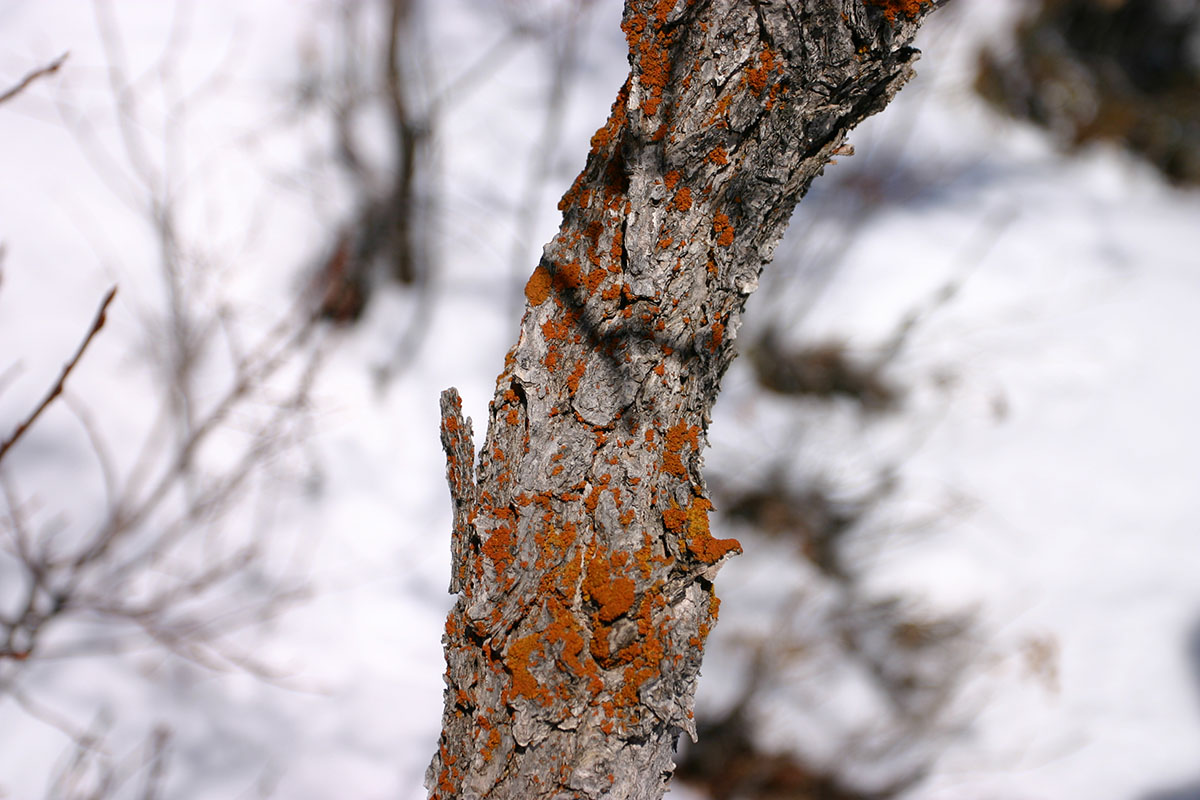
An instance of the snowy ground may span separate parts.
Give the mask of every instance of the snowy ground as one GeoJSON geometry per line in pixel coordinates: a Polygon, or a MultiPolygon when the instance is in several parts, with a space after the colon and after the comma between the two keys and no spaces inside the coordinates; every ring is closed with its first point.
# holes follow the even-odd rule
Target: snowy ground
{"type": "MultiPolygon", "coordinates": [[[[968,91],[975,45],[1000,34],[1013,6],[993,0],[960,0],[926,30],[920,80],[852,139],[861,159],[899,147],[908,167],[936,178],[917,202],[890,205],[867,221],[796,333],[874,347],[947,280],[962,280],[958,295],[921,325],[893,370],[905,377],[920,432],[888,423],[863,430],[853,414],[831,416],[827,430],[804,431],[805,442],[849,475],[902,449],[906,513],[936,521],[873,551],[872,582],[879,591],[920,591],[939,610],[975,610],[987,639],[960,703],[973,724],[945,748],[912,800],[1063,798],[1129,800],[1200,782],[1200,664],[1186,646],[1200,619],[1199,375],[1193,349],[1200,336],[1200,195],[1167,188],[1147,166],[1102,147],[1065,159],[1035,130],[996,116],[968,91]],[[1045,643],[1035,665],[1029,643],[1045,643]]],[[[370,375],[414,311],[412,298],[394,290],[378,297],[361,327],[336,335],[316,391],[313,432],[297,453],[272,525],[303,545],[295,567],[314,589],[312,598],[252,633],[256,655],[286,674],[279,687],[240,673],[198,671],[154,650],[32,664],[22,685],[58,715],[85,729],[104,711],[116,720],[107,742],[116,759],[136,759],[150,729],[163,722],[174,729],[167,798],[417,798],[439,725],[449,510],[437,433],[437,392],[456,384],[478,426],[514,329],[511,219],[536,129],[521,109],[536,109],[545,93],[544,64],[533,47],[519,50],[449,114],[438,149],[448,185],[436,309],[418,360],[380,396],[370,375]]],[[[111,283],[121,288],[109,322],[70,383],[121,443],[153,413],[144,319],[162,303],[146,228],[114,195],[62,123],[56,101],[102,116],[110,105],[93,16],[70,0],[0,2],[0,85],[69,49],[62,73],[0,109],[0,239],[7,247],[0,287],[0,372],[20,364],[0,393],[0,432],[6,432],[48,388],[111,283]]],[[[230,144],[279,110],[306,41],[319,49],[329,9],[320,3],[198,3],[179,73],[193,82],[233,49],[233,75],[190,120],[188,232],[219,255],[217,284],[255,320],[270,321],[303,260],[322,242],[322,214],[346,201],[330,180],[324,206],[277,176],[301,174],[306,154],[328,141],[319,128],[298,126],[254,149],[230,144]],[[264,218],[246,221],[270,197],[264,218]]],[[[582,65],[533,237],[544,242],[557,225],[555,207],[625,72],[617,3],[594,10],[579,52],[582,65]]],[[[97,513],[104,496],[75,420],[54,410],[4,463],[5,475],[73,524],[97,513]]],[[[40,798],[71,743],[0,694],[0,798],[40,798]]],[[[732,370],[712,428],[711,469],[738,469],[749,444],[779,448],[781,411],[755,393],[750,374],[740,362],[732,370]]],[[[772,553],[750,551],[721,573],[722,621],[712,644],[756,615],[755,596],[772,574],[772,553]]],[[[456,75],[454,57],[494,35],[467,1],[446,4],[431,33],[436,74],[456,75]]],[[[131,61],[149,64],[170,40],[169,3],[128,3],[117,13],[131,61]]],[[[722,703],[722,656],[714,651],[701,683],[700,705],[722,703]]]]}

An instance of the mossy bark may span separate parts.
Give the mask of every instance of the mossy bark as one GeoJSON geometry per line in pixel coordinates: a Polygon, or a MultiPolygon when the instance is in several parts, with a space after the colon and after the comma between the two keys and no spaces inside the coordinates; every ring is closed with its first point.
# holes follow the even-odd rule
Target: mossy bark
{"type": "Polygon", "coordinates": [[[709,502],[701,472],[709,414],[732,353],[741,313],[798,200],[858,122],[884,107],[908,77],[917,54],[909,45],[930,0],[627,0],[624,16],[631,70],[578,178],[560,202],[564,222],[529,279],[520,334],[499,375],[476,475],[470,428],[453,389],[443,394],[443,434],[455,507],[451,590],[460,594],[446,624],[447,683],[442,737],[425,779],[434,798],[660,798],[669,779],[677,736],[695,731],[691,707],[704,645],[718,612],[712,579],[740,545],[709,533],[709,502]]]}

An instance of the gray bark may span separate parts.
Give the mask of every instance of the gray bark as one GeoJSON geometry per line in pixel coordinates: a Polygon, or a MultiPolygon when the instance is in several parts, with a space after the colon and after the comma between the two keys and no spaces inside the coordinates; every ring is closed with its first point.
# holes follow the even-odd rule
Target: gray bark
{"type": "Polygon", "coordinates": [[[451,591],[460,593],[444,631],[447,667],[443,732],[425,782],[434,798],[660,798],[673,769],[672,752],[682,731],[694,736],[692,703],[705,640],[717,618],[714,575],[741,546],[710,535],[710,504],[701,472],[709,414],[728,364],[744,304],[783,232],[794,206],[858,122],[884,107],[910,74],[917,53],[909,45],[930,0],[627,0],[623,24],[629,43],[631,70],[605,126],[595,134],[586,167],[560,202],[564,223],[529,279],[520,334],[498,378],[476,475],[471,432],[453,388],[442,395],[442,431],[455,510],[451,591]]]}

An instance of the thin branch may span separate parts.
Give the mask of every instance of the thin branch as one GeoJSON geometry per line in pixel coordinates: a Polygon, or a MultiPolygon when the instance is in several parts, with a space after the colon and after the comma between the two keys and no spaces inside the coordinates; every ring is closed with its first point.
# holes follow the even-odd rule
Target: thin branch
{"type": "Polygon", "coordinates": [[[104,437],[94,416],[84,403],[76,398],[70,393],[64,393],[63,399],[66,406],[74,415],[80,424],[96,457],[105,488],[106,506],[110,514],[117,507],[119,495],[119,482],[116,468],[111,449],[106,445],[104,437]]]}
{"type": "Polygon", "coordinates": [[[20,708],[30,716],[59,731],[72,741],[81,753],[104,753],[102,734],[93,733],[79,729],[63,714],[39,702],[18,687],[11,687],[8,694],[20,708]]]}
{"type": "Polygon", "coordinates": [[[186,467],[196,450],[229,414],[236,404],[288,362],[290,356],[316,326],[316,318],[308,318],[273,352],[269,352],[273,340],[286,334],[286,326],[293,317],[289,316],[283,318],[262,344],[258,360],[251,364],[204,419],[198,422],[186,440],[180,443],[179,451],[158,481],[137,506],[121,517],[119,527],[114,519],[103,531],[99,542],[78,558],[77,563],[82,563],[95,557],[106,548],[111,538],[119,533],[118,528],[127,529],[137,526],[155,508],[176,482],[179,472],[186,467]]]}
{"type": "Polygon", "coordinates": [[[113,286],[104,297],[91,327],[74,355],[64,367],[57,381],[40,404],[25,421],[21,423],[10,437],[0,444],[0,461],[12,446],[29,428],[46,408],[62,393],[66,379],[79,361],[87,347],[105,323],[107,308],[116,295],[117,287],[113,286]]]}
{"type": "Polygon", "coordinates": [[[69,53],[65,52],[48,64],[29,72],[19,83],[0,94],[0,103],[4,103],[19,94],[37,80],[45,76],[56,73],[68,57],[69,53]]]}

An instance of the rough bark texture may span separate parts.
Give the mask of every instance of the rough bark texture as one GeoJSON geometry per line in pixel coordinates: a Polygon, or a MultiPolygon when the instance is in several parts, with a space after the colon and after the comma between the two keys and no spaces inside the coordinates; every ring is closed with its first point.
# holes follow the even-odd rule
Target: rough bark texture
{"type": "Polygon", "coordinates": [[[520,335],[499,376],[475,479],[470,429],[454,389],[443,394],[443,435],[455,508],[451,589],[460,593],[446,624],[447,685],[441,741],[425,780],[434,798],[660,798],[673,768],[672,755],[679,733],[694,735],[692,704],[704,643],[718,613],[713,576],[740,545],[709,534],[709,502],[701,472],[709,413],[729,362],[742,308],[785,228],[794,206],[854,125],[886,104],[910,74],[917,53],[909,45],[928,0],[627,0],[623,21],[632,69],[605,126],[595,134],[585,169],[561,201],[563,224],[528,281],[520,335]]]}

